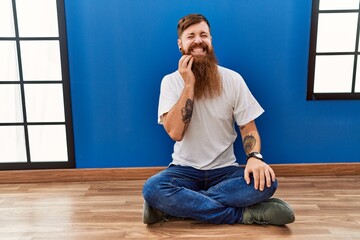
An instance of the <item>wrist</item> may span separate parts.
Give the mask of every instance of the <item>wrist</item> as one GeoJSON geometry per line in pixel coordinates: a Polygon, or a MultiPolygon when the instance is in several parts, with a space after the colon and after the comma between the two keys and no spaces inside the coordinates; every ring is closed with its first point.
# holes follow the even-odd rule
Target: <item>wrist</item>
{"type": "Polygon", "coordinates": [[[195,81],[188,81],[186,82],[185,83],[184,88],[188,88],[193,89],[195,86],[195,81]]]}
{"type": "Polygon", "coordinates": [[[255,158],[259,160],[264,161],[264,159],[262,155],[261,156],[260,152],[252,152],[248,154],[247,155],[247,161],[251,158],[255,158]]]}

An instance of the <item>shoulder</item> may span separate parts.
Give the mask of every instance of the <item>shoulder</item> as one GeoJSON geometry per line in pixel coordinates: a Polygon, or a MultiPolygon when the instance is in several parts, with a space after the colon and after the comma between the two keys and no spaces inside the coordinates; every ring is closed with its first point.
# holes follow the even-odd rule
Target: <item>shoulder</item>
{"type": "Polygon", "coordinates": [[[242,76],[237,72],[228,68],[222,67],[223,66],[218,66],[219,72],[222,80],[225,85],[230,85],[231,88],[237,85],[241,85],[245,84],[245,82],[242,76]]]}
{"type": "Polygon", "coordinates": [[[175,79],[180,77],[181,79],[181,76],[178,70],[177,70],[173,72],[166,75],[165,75],[163,79],[175,79]]]}
{"type": "Polygon", "coordinates": [[[182,78],[178,70],[176,71],[175,71],[171,73],[164,76],[162,80],[162,83],[170,84],[174,84],[178,83],[182,81],[182,78]]]}
{"type": "Polygon", "coordinates": [[[239,77],[240,76],[241,78],[241,75],[237,72],[228,68],[218,65],[219,73],[224,75],[231,76],[239,77]]]}
{"type": "Polygon", "coordinates": [[[179,72],[178,71],[174,71],[176,72],[173,72],[164,76],[161,82],[161,87],[162,91],[168,92],[169,91],[178,93],[181,92],[184,86],[184,82],[179,72]]]}

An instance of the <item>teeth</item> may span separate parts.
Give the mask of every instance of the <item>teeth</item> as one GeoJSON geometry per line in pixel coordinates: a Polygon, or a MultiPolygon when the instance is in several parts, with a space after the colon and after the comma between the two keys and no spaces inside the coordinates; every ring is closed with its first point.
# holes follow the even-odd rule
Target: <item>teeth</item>
{"type": "Polygon", "coordinates": [[[193,49],[193,52],[203,52],[203,49],[201,48],[197,48],[193,49]]]}

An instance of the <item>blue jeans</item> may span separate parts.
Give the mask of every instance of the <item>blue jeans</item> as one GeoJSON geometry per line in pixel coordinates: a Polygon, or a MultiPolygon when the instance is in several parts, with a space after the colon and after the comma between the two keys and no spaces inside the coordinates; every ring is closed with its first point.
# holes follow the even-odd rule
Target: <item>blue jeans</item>
{"type": "Polygon", "coordinates": [[[223,223],[232,224],[241,222],[243,213],[245,207],[261,202],[270,198],[274,193],[277,187],[277,181],[273,182],[271,187],[265,187],[263,191],[254,189],[254,183],[253,178],[249,186],[244,179],[244,167],[233,166],[211,170],[198,170],[191,167],[187,167],[171,165],[171,166],[148,179],[143,186],[143,196],[149,205],[166,213],[172,216],[188,218],[194,219],[198,221],[219,224],[223,223]]]}

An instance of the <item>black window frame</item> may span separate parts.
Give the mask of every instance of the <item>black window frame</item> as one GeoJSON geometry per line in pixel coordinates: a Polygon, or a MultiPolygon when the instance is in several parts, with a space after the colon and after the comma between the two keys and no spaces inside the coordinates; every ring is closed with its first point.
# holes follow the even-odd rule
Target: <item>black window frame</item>
{"type": "Polygon", "coordinates": [[[75,168],[75,159],[74,138],[72,118],[72,113],[70,87],[68,56],[66,26],[64,0],[56,0],[59,36],[57,37],[20,37],[18,23],[17,19],[16,0],[12,0],[13,15],[15,31],[15,37],[0,37],[0,40],[11,41],[16,41],[19,74],[19,81],[0,81],[0,84],[16,84],[20,85],[21,98],[22,106],[23,122],[19,123],[0,123],[0,126],[24,126],[24,131],[26,152],[27,162],[4,162],[0,163],[0,170],[16,170],[39,169],[52,169],[75,168]],[[21,55],[20,41],[35,41],[37,40],[55,40],[59,41],[60,49],[60,55],[62,80],[58,81],[24,81],[23,77],[21,55]],[[62,84],[64,105],[65,122],[42,122],[38,123],[34,122],[27,122],[26,111],[26,106],[24,90],[26,84],[62,84]],[[35,126],[38,125],[60,125],[65,126],[67,150],[67,161],[61,161],[57,162],[53,161],[43,162],[32,162],[31,160],[29,139],[28,130],[28,126],[35,126]]]}
{"type": "Polygon", "coordinates": [[[319,10],[319,4],[320,0],[312,0],[312,11],[311,24],[310,39],[309,56],[308,69],[307,92],[306,100],[360,100],[360,93],[355,91],[356,78],[357,64],[359,56],[359,52],[358,50],[359,44],[360,22],[360,8],[352,10],[319,10]],[[319,13],[358,13],[358,18],[356,34],[356,44],[354,52],[336,52],[316,53],[317,38],[318,24],[318,19],[319,13]],[[322,56],[331,55],[354,55],[354,61],[353,70],[352,87],[351,92],[347,93],[338,93],[334,92],[328,93],[314,93],[314,89],[316,56],[322,56]]]}

